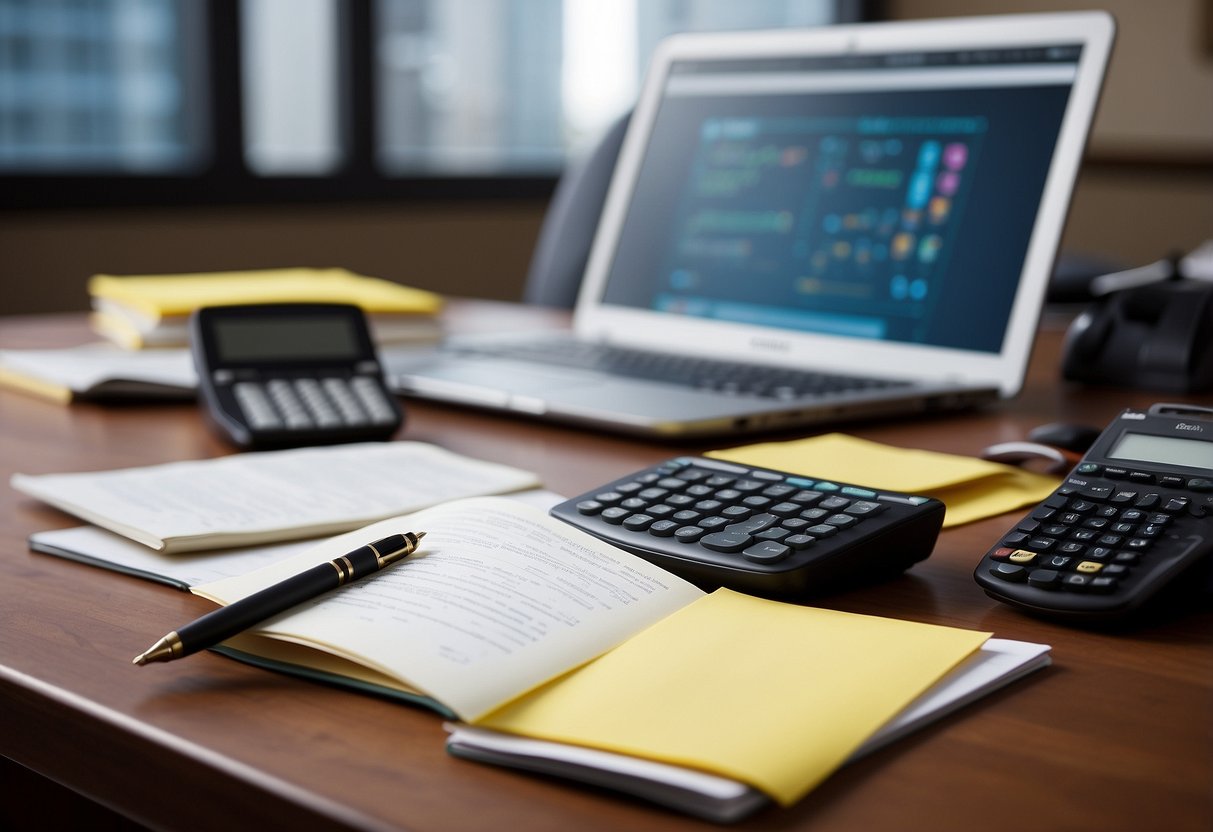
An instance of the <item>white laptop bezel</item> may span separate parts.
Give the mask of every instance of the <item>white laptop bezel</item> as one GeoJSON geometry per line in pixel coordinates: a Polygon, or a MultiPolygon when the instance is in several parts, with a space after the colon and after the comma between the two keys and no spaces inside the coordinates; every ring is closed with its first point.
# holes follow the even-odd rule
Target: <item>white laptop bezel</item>
{"type": "Polygon", "coordinates": [[[1022,385],[1048,281],[1113,40],[1115,25],[1111,16],[1099,11],[837,26],[814,29],[680,35],[665,40],[655,52],[618,159],[589,258],[574,317],[578,337],[658,350],[686,351],[688,344],[705,354],[793,366],[828,366],[831,370],[925,381],[997,387],[1004,396],[1014,395],[1022,385]],[[791,331],[668,314],[604,303],[601,297],[671,64],[675,60],[870,53],[1047,45],[1078,43],[1083,47],[1026,253],[1002,348],[993,353],[791,331]]]}

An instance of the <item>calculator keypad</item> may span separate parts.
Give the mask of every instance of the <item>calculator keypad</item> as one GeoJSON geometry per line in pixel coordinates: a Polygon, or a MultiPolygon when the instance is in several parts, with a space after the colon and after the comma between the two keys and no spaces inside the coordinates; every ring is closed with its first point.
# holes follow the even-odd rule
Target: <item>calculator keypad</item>
{"type": "Polygon", "coordinates": [[[275,378],[264,381],[237,381],[232,386],[232,393],[249,424],[256,430],[282,430],[291,431],[392,424],[396,417],[383,389],[373,378],[364,376],[349,377],[329,377],[275,378]]]}
{"type": "Polygon", "coordinates": [[[554,515],[694,581],[777,595],[798,594],[812,584],[814,571],[822,576],[843,571],[862,577],[866,569],[875,577],[891,558],[900,570],[928,555],[942,521],[943,505],[934,500],[698,458],[679,458],[611,483],[554,508],[554,515]],[[894,528],[903,533],[896,542],[875,543],[894,528]]]}
{"type": "Polygon", "coordinates": [[[1083,592],[1113,592],[1121,581],[1128,578],[1175,518],[1185,513],[1192,501],[1187,497],[1161,494],[1141,472],[1142,488],[1120,487],[1111,482],[1083,486],[1065,485],[1016,526],[988,556],[1004,566],[991,572],[996,577],[1007,582],[1025,582],[1041,588],[1083,592]]]}
{"type": "MultiPolygon", "coordinates": [[[[807,508],[822,494],[786,486],[770,486],[749,497],[733,487],[704,491],[677,477],[661,481],[662,487],[641,489],[643,482],[637,479],[575,504],[581,515],[598,515],[604,522],[662,537],[674,536],[685,542],[695,542],[716,552],[741,553],[744,558],[761,563],[774,563],[825,538],[856,525],[862,519],[875,516],[886,507],[876,502],[832,496],[826,501],[835,514],[824,508],[807,508]],[[775,499],[789,495],[794,499],[773,504],[775,499]],[[639,495],[625,498],[619,489],[639,495]],[[689,504],[693,507],[679,511],[676,506],[689,504]]],[[[731,478],[720,476],[715,481],[729,486],[731,478]]]]}
{"type": "Polygon", "coordinates": [[[1084,462],[1062,486],[1001,538],[979,566],[979,576],[986,576],[994,582],[979,580],[990,592],[1043,610],[1093,612],[1105,606],[1112,610],[1143,582],[1158,580],[1202,541],[1194,532],[1192,520],[1213,514],[1207,493],[1213,490],[1213,482],[1205,478],[1188,478],[1084,462]]]}

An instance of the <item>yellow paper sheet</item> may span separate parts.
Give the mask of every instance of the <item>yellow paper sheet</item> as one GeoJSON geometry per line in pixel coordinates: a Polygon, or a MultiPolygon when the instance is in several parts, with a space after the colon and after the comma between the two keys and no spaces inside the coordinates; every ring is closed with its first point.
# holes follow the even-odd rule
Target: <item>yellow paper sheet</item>
{"type": "Polygon", "coordinates": [[[73,394],[70,388],[64,385],[44,380],[6,368],[0,367],[0,387],[5,387],[36,395],[63,404],[69,403],[73,399],[73,394]]]}
{"type": "Polygon", "coordinates": [[[356,304],[367,312],[387,312],[411,314],[434,314],[441,308],[441,300],[438,295],[382,279],[358,275],[344,269],[290,268],[234,272],[133,276],[94,275],[89,282],[89,294],[124,305],[155,321],[165,316],[184,315],[201,306],[224,304],[283,302],[323,302],[356,304]]]}
{"type": "Polygon", "coordinates": [[[477,724],[507,732],[600,748],[707,770],[751,784],[784,805],[791,805],[843,763],[871,734],[987,640],[990,634],[785,604],[720,589],[685,608],[597,660],[478,720],[477,724]]]}
{"type": "Polygon", "coordinates": [[[708,456],[738,463],[782,470],[812,478],[834,480],[877,488],[935,497],[947,505],[944,527],[956,526],[1034,504],[1048,496],[1057,487],[1057,479],[1003,464],[974,458],[923,450],[899,448],[836,433],[801,440],[756,444],[709,452],[708,456]]]}

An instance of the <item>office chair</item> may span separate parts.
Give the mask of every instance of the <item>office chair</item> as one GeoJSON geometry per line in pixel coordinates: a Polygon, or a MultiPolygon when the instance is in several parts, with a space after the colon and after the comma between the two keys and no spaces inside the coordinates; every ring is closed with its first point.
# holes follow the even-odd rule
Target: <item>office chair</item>
{"type": "Polygon", "coordinates": [[[569,167],[560,179],[543,222],[529,268],[523,298],[526,303],[570,309],[574,306],[613,170],[631,113],[611,126],[587,156],[569,167]]]}

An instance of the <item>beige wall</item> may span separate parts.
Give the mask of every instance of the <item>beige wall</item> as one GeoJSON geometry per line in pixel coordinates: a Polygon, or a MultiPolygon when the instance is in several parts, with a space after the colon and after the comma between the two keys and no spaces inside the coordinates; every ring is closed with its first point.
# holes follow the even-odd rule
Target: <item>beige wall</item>
{"type": "Polygon", "coordinates": [[[979,0],[885,0],[887,16],[897,19],[1096,9],[1110,12],[1117,21],[1117,37],[1091,142],[1095,154],[1153,154],[1188,156],[1203,154],[1206,161],[1213,158],[1213,3],[1207,0],[979,0]]]}
{"type": "MultiPolygon", "coordinates": [[[[337,265],[456,295],[518,299],[544,207],[542,201],[488,201],[468,204],[289,206],[232,209],[176,207],[160,210],[110,210],[0,214],[0,313],[85,309],[85,281],[92,272],[148,273],[303,265],[337,265]]],[[[1213,236],[1213,59],[1209,27],[1213,19],[1210,0],[1109,0],[1099,3],[1034,0],[888,0],[885,6],[893,19],[1104,7],[1119,19],[1118,42],[1091,146],[1095,163],[1084,167],[1062,247],[1134,263],[1150,261],[1178,249],[1186,250],[1213,236]]]]}
{"type": "Polygon", "coordinates": [[[1213,0],[927,0],[885,0],[888,17],[901,19],[1097,9],[1109,11],[1117,20],[1117,39],[1089,146],[1088,161],[1079,177],[1062,249],[1102,255],[1131,264],[1149,262],[1173,252],[1190,250],[1213,236],[1213,0]]]}
{"type": "Polygon", "coordinates": [[[0,313],[87,309],[86,280],[93,273],[138,274],[300,266],[342,266],[358,272],[455,295],[518,300],[545,206],[542,201],[490,201],[468,204],[278,206],[274,207],[133,209],[0,214],[0,313]]]}

